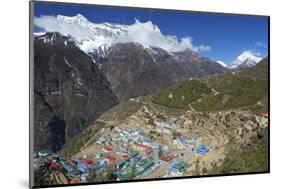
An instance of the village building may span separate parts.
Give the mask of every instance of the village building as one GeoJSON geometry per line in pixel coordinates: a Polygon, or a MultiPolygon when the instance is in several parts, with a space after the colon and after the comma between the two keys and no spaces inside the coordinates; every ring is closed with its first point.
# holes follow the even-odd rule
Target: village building
{"type": "Polygon", "coordinates": [[[209,151],[206,147],[205,145],[201,144],[197,147],[196,152],[196,154],[199,155],[204,155],[209,151]]]}
{"type": "Polygon", "coordinates": [[[182,162],[178,162],[174,164],[172,168],[170,173],[172,173],[170,174],[176,176],[179,175],[183,175],[185,172],[187,167],[191,166],[186,162],[180,161],[182,162]]]}
{"type": "Polygon", "coordinates": [[[142,156],[147,157],[151,157],[152,155],[152,151],[153,151],[152,147],[148,146],[138,142],[134,142],[133,144],[133,148],[141,153],[142,156]]]}
{"type": "Polygon", "coordinates": [[[105,159],[108,163],[109,164],[115,163],[117,160],[116,158],[109,154],[107,154],[106,156],[105,154],[104,161],[105,159]]]}
{"type": "Polygon", "coordinates": [[[107,153],[112,152],[113,149],[112,146],[108,145],[104,145],[102,149],[103,152],[107,153]]]}

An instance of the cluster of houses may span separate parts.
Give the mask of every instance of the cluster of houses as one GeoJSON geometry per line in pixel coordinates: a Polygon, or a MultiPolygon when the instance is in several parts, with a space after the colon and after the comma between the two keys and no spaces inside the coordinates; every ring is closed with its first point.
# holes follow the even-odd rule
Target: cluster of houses
{"type": "Polygon", "coordinates": [[[177,123],[177,119],[175,118],[170,118],[164,121],[161,120],[156,118],[154,121],[155,127],[154,126],[153,130],[159,133],[172,134],[173,129],[175,131],[176,131],[180,132],[181,130],[180,125],[181,124],[177,123]]]}
{"type": "MultiPolygon", "coordinates": [[[[104,128],[103,134],[96,139],[97,149],[99,149],[91,159],[76,160],[59,157],[50,151],[40,151],[34,159],[34,167],[38,168],[41,166],[46,165],[46,161],[49,162],[48,170],[60,169],[63,172],[69,183],[87,182],[87,178],[91,169],[95,169],[97,174],[101,172],[111,165],[113,165],[115,169],[114,173],[116,176],[117,180],[129,180],[135,178],[137,179],[149,176],[149,175],[157,170],[161,166],[165,165],[167,174],[170,175],[183,175],[187,170],[190,165],[188,162],[176,160],[176,155],[171,152],[167,144],[160,145],[150,139],[142,129],[136,128],[132,129],[120,128],[116,126],[113,130],[110,130],[110,134],[106,134],[106,128],[104,128]]],[[[186,149],[187,146],[192,146],[197,149],[193,152],[199,155],[205,155],[208,151],[207,147],[202,144],[197,146],[197,142],[193,139],[180,136],[171,141],[182,151],[182,156],[188,156],[193,155],[191,151],[186,149]]],[[[169,130],[176,129],[180,129],[180,126],[175,118],[171,118],[163,122],[156,120],[155,125],[158,128],[166,128],[169,130]]]]}

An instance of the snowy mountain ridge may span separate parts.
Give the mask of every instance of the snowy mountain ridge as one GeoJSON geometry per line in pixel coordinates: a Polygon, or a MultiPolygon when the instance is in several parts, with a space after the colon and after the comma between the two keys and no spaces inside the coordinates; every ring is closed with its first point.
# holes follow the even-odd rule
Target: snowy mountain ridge
{"type": "Polygon", "coordinates": [[[136,19],[134,23],[130,25],[118,24],[105,22],[101,23],[93,23],[81,14],[77,14],[76,16],[65,16],[61,15],[53,16],[45,16],[35,17],[34,22],[36,26],[47,32],[58,32],[68,36],[72,36],[75,40],[78,47],[93,58],[98,57],[107,57],[107,51],[113,44],[120,43],[127,43],[131,42],[140,44],[147,49],[151,47],[158,47],[170,52],[168,53],[182,51],[186,49],[190,49],[196,52],[201,51],[206,51],[211,48],[202,44],[195,47],[192,43],[192,38],[187,36],[180,39],[173,35],[164,35],[158,27],[150,21],[144,22],[143,23],[136,19]]]}
{"type": "Polygon", "coordinates": [[[230,69],[237,69],[251,67],[255,65],[259,62],[260,62],[262,58],[258,56],[253,52],[249,50],[245,51],[241,54],[235,59],[234,59],[228,67],[230,69]]]}

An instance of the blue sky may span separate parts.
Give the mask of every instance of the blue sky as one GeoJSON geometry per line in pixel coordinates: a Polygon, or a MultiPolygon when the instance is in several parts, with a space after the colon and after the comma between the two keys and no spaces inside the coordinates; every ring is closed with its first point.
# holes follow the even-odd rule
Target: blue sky
{"type": "MultiPolygon", "coordinates": [[[[63,4],[56,4],[36,2],[34,11],[35,17],[39,17],[43,15],[51,15],[55,16],[59,14],[67,16],[76,16],[78,13],[83,15],[91,21],[95,23],[110,22],[130,25],[134,23],[136,17],[139,21],[144,22],[151,21],[158,26],[164,35],[176,35],[179,39],[188,36],[192,37],[194,46],[203,44],[211,47],[211,50],[199,52],[202,55],[214,60],[220,60],[229,63],[236,57],[244,51],[249,50],[253,51],[262,57],[267,55],[268,33],[268,21],[267,17],[217,14],[205,13],[185,12],[162,10],[139,9],[117,8],[85,5],[63,4]]],[[[35,31],[40,31],[39,27],[35,27],[35,31]]]]}

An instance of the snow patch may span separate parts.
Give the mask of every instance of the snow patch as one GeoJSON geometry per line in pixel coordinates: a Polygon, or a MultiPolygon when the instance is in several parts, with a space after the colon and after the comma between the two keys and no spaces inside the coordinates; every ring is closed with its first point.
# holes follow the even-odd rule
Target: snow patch
{"type": "Polygon", "coordinates": [[[34,32],[33,36],[34,34],[34,37],[38,37],[46,34],[46,32],[34,32]]]}
{"type": "Polygon", "coordinates": [[[228,67],[227,66],[223,61],[217,60],[219,61],[215,61],[218,63],[222,66],[224,67],[228,67]]]}

